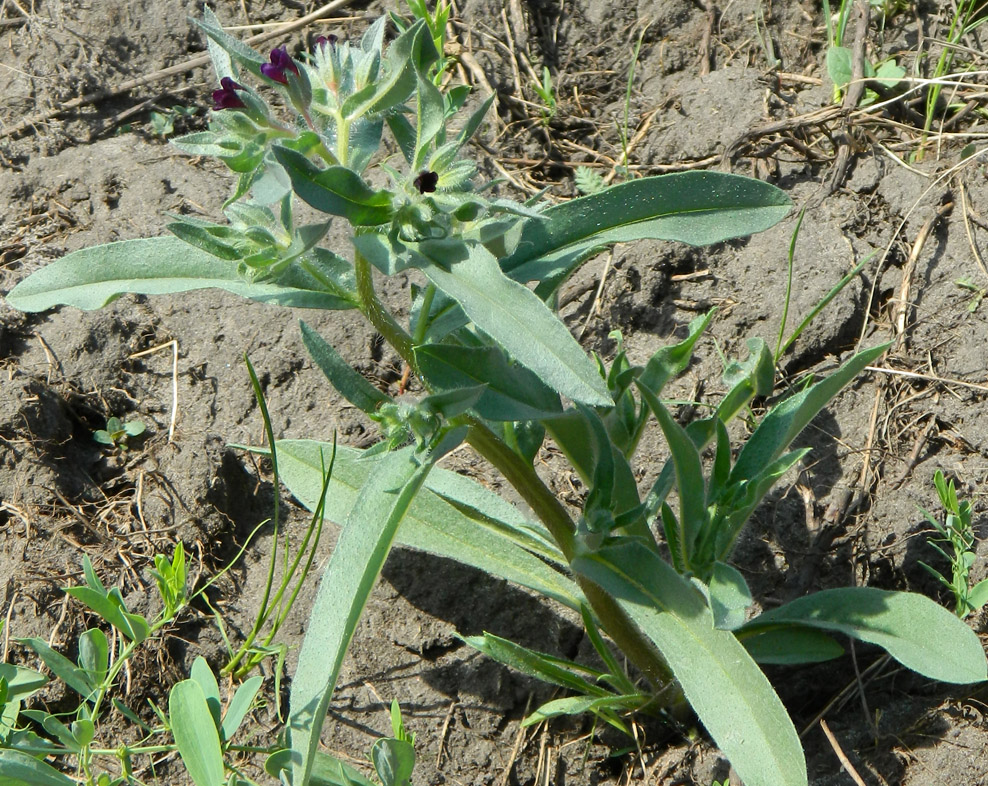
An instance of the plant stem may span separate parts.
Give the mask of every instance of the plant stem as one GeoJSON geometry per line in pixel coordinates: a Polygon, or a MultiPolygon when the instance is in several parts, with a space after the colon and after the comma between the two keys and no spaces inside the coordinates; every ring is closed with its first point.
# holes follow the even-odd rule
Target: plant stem
{"type": "Polygon", "coordinates": [[[412,339],[377,298],[373,283],[371,265],[361,253],[355,251],[354,260],[354,267],[357,289],[361,311],[374,327],[383,337],[413,369],[417,369],[414,356],[412,339]]]}
{"type": "MultiPolygon", "coordinates": [[[[521,496],[546,527],[568,561],[576,557],[575,525],[564,507],[538,476],[533,467],[523,460],[481,422],[472,419],[466,441],[482,456],[498,469],[521,496]]],[[[629,618],[613,597],[589,580],[577,575],[575,578],[603,627],[622,651],[645,675],[656,690],[669,685],[675,680],[666,663],[656,648],[629,618]]]]}
{"type": "MultiPolygon", "coordinates": [[[[567,560],[571,561],[576,555],[577,548],[575,524],[563,505],[541,479],[531,465],[514,452],[482,422],[474,418],[467,418],[469,429],[466,441],[501,473],[544,524],[567,560]]],[[[578,575],[576,579],[603,628],[623,652],[642,672],[657,691],[674,684],[674,677],[656,647],[629,618],[614,598],[592,582],[578,575]]],[[[412,340],[378,299],[374,290],[370,263],[357,251],[354,262],[357,291],[362,311],[374,327],[412,368],[416,368],[412,340]]],[[[676,697],[670,704],[678,704],[676,697]]]]}

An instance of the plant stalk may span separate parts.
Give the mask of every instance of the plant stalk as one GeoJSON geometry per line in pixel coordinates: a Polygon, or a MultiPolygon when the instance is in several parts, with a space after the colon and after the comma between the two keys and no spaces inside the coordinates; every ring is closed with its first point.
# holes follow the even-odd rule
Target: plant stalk
{"type": "MultiPolygon", "coordinates": [[[[577,556],[576,525],[562,504],[537,474],[532,466],[515,453],[483,423],[473,418],[467,418],[469,429],[466,441],[485,459],[497,469],[520,495],[546,527],[568,561],[577,556]]],[[[613,597],[589,580],[577,575],[576,580],[604,629],[622,651],[643,673],[657,692],[675,683],[672,673],[656,647],[629,618],[613,597]]],[[[361,310],[382,336],[412,368],[416,369],[412,339],[379,300],[374,289],[370,263],[359,252],[355,252],[354,269],[361,310]]],[[[679,709],[680,693],[668,703],[673,710],[679,709]]]]}

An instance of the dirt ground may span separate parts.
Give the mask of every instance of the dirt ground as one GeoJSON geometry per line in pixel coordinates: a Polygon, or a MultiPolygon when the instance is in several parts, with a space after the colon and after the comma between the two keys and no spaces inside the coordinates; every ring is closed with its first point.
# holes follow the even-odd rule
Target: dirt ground
{"type": "MultiPolygon", "coordinates": [[[[807,211],[795,247],[790,331],[858,261],[865,266],[783,357],[781,386],[832,368],[855,348],[894,339],[894,349],[834,402],[803,436],[814,452],[755,515],[734,559],[764,606],[783,602],[813,589],[860,584],[944,595],[919,561],[947,567],[927,545],[921,507],[935,511],[934,470],[953,476],[982,524],[988,478],[988,305],[979,303],[988,281],[981,249],[988,238],[988,180],[981,156],[962,157],[986,137],[985,99],[974,79],[947,96],[952,104],[972,104],[920,147],[922,102],[904,100],[844,119],[825,71],[826,28],[819,4],[805,0],[623,0],[459,0],[451,26],[462,55],[457,77],[499,95],[498,108],[474,152],[517,198],[548,188],[551,200],[571,197],[579,163],[614,178],[625,124],[633,176],[703,167],[754,175],[785,188],[798,210],[779,226],[751,239],[699,250],[661,242],[624,246],[584,266],[563,291],[562,313],[588,349],[614,353],[610,332],[620,328],[633,362],[643,361],[701,311],[717,305],[718,315],[677,395],[716,401],[723,357],[743,357],[746,338],[760,336],[775,346],[786,288],[787,252],[799,209],[807,211]],[[545,64],[551,71],[559,103],[550,117],[530,85],[545,64]],[[638,40],[641,45],[627,104],[628,75],[638,40]],[[842,148],[850,165],[834,183],[842,148]]],[[[357,317],[266,307],[213,291],[152,299],[125,297],[103,311],[23,315],[0,301],[0,586],[4,660],[28,658],[15,637],[39,636],[69,653],[88,620],[59,588],[80,581],[82,555],[140,611],[152,612],[151,558],[184,541],[200,584],[221,569],[270,512],[273,491],[267,469],[227,443],[262,443],[263,432],[242,358],[246,351],[261,376],[277,436],[332,439],[363,448],[376,439],[374,426],[338,400],[306,356],[296,323],[303,316],[380,386],[397,386],[402,369],[357,317]],[[91,438],[109,416],[138,417],[148,428],[129,453],[115,456],[91,438]]],[[[96,243],[161,234],[169,212],[217,218],[233,177],[212,162],[184,157],[154,130],[151,112],[173,117],[176,133],[203,127],[214,77],[207,67],[180,68],[143,86],[116,90],[135,78],[182,64],[203,52],[202,40],[186,19],[201,7],[195,0],[0,0],[0,47],[5,86],[0,97],[0,294],[53,258],[96,243]],[[190,117],[171,112],[173,106],[198,108],[190,117]]],[[[543,650],[574,657],[588,646],[572,617],[510,585],[424,554],[395,551],[362,621],[324,731],[327,749],[361,766],[374,738],[388,729],[387,705],[396,697],[419,741],[415,784],[708,784],[729,774],[710,741],[644,725],[638,753],[625,740],[576,721],[520,729],[525,712],[552,692],[473,653],[454,636],[488,630],[543,650]]],[[[983,685],[949,689],[887,665],[867,672],[880,654],[860,646],[854,656],[818,667],[769,671],[803,736],[813,786],[853,784],[818,722],[823,718],[864,784],[988,784],[988,696],[983,685]]],[[[200,602],[133,670],[127,701],[160,703],[199,653],[218,666],[225,649],[209,608],[200,602]]],[[[928,74],[946,36],[948,3],[910,3],[880,26],[874,15],[866,37],[871,62],[893,57],[911,74],[928,74]]],[[[273,539],[264,527],[244,559],[211,590],[210,601],[235,639],[252,625],[273,539]]],[[[320,4],[293,0],[217,0],[216,14],[247,36],[302,16],[320,4]]],[[[355,35],[389,3],[356,3],[276,41],[302,47],[321,34],[355,35]]],[[[314,581],[281,633],[291,674],[314,581]]],[[[954,68],[985,68],[978,31],[966,36],[954,68]]],[[[564,498],[577,492],[548,450],[542,468],[564,498]]],[[[254,739],[269,741],[275,718],[269,705],[251,716],[254,739]]],[[[289,505],[286,528],[296,540],[308,517],[289,505]]],[[[498,484],[481,463],[462,456],[459,469],[498,484]]],[[[159,763],[158,780],[182,784],[178,768],[159,763]]],[[[329,527],[318,549],[321,564],[332,550],[335,532],[329,527]]],[[[665,456],[657,440],[649,446],[657,468],[665,456]]],[[[40,699],[55,707],[64,697],[50,689],[40,699]]],[[[273,696],[272,662],[264,689],[273,696]]]]}

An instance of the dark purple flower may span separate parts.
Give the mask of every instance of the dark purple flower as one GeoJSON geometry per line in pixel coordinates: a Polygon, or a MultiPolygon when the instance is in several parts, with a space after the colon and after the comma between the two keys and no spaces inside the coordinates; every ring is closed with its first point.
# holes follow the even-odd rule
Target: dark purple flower
{"type": "Polygon", "coordinates": [[[260,70],[263,75],[272,80],[283,84],[287,84],[286,71],[291,71],[297,75],[299,71],[298,67],[287,52],[286,48],[282,46],[271,51],[270,56],[270,62],[261,65],[260,70]]]}
{"type": "Polygon", "coordinates": [[[439,176],[436,172],[427,170],[422,170],[412,182],[418,190],[420,194],[436,192],[439,176]]]}
{"type": "Polygon", "coordinates": [[[338,42],[338,36],[334,35],[326,36],[319,35],[316,40],[315,44],[317,48],[330,47],[335,48],[338,42]]]}
{"type": "Polygon", "coordinates": [[[214,110],[243,108],[246,106],[236,92],[236,90],[243,89],[243,86],[237,83],[230,77],[223,77],[220,82],[221,88],[213,91],[212,96],[214,103],[214,110]]]}

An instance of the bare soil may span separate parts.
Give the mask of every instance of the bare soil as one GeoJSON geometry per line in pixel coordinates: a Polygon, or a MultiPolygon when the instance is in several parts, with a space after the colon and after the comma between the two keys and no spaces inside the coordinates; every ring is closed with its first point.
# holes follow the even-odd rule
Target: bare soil
{"type": "MultiPolygon", "coordinates": [[[[718,305],[718,317],[676,395],[716,402],[723,357],[743,357],[747,338],[777,339],[786,292],[788,247],[800,209],[807,211],[795,247],[789,332],[857,262],[870,256],[862,271],[816,319],[783,359],[781,389],[832,368],[856,347],[895,340],[879,367],[852,384],[808,429],[809,459],[756,514],[734,559],[766,606],[819,588],[865,584],[947,597],[918,562],[946,567],[927,544],[921,508],[938,508],[931,480],[936,468],[955,478],[982,526],[988,466],[988,308],[957,281],[988,287],[981,251],[988,233],[988,179],[978,156],[960,165],[963,145],[983,139],[985,98],[961,87],[950,101],[973,102],[972,111],[929,140],[919,161],[918,102],[841,117],[824,69],[826,31],[818,4],[799,0],[461,1],[452,28],[463,55],[458,77],[499,95],[497,115],[484,130],[475,154],[519,196],[573,197],[573,168],[582,163],[611,178],[620,162],[627,106],[628,163],[634,176],[702,167],[755,175],[785,188],[798,208],[788,220],[759,236],[702,250],[658,242],[626,246],[587,264],[565,288],[561,312],[588,349],[613,354],[616,329],[636,362],[674,338],[696,313],[718,305]],[[559,107],[546,117],[530,84],[545,64],[552,71],[559,107]],[[830,189],[842,134],[850,142],[847,174],[830,189]],[[627,105],[627,77],[638,38],[642,44],[627,105]]],[[[260,373],[278,437],[333,438],[361,448],[375,441],[375,427],[339,401],[305,355],[296,324],[302,316],[381,387],[397,387],[402,368],[356,317],[267,307],[210,292],[151,299],[125,297],[102,311],[23,315],[0,303],[0,602],[4,659],[31,660],[14,637],[40,636],[70,654],[88,619],[59,589],[80,581],[82,555],[141,612],[154,613],[150,559],[184,541],[200,585],[226,565],[272,507],[269,469],[228,443],[262,443],[262,428],[242,358],[246,352],[260,373]],[[116,456],[91,438],[109,416],[138,417],[149,429],[130,452],[116,456]]],[[[192,68],[132,90],[115,86],[197,56],[204,46],[186,17],[199,11],[194,0],[118,0],[86,3],[0,2],[0,39],[6,73],[0,118],[0,294],[53,258],[96,243],[161,234],[170,211],[217,218],[232,176],[211,162],[186,158],[153,132],[149,112],[199,106],[197,116],[175,120],[178,132],[202,127],[214,79],[208,68],[192,68]],[[100,94],[65,112],[74,98],[100,94]]],[[[387,705],[396,697],[418,739],[420,784],[702,784],[729,777],[727,765],[707,740],[645,724],[638,752],[621,752],[627,741],[577,721],[519,729],[525,711],[553,694],[475,654],[454,636],[488,630],[536,648],[574,657],[587,649],[575,621],[539,598],[455,564],[402,549],[393,554],[358,631],[323,736],[329,750],[362,765],[372,740],[388,730],[387,705]]],[[[813,786],[854,783],[821,729],[821,717],[866,784],[988,784],[985,687],[935,685],[889,665],[868,671],[880,654],[860,646],[852,657],[817,667],[769,671],[804,737],[813,786]]],[[[136,665],[126,701],[161,703],[198,654],[219,666],[225,651],[210,609],[201,602],[136,665]]],[[[946,4],[918,3],[868,30],[869,55],[925,73],[947,25],[946,4]]],[[[208,596],[235,641],[253,622],[273,541],[269,525],[208,596]]],[[[318,5],[290,0],[217,0],[214,10],[229,25],[257,25],[296,19],[318,5]]],[[[358,2],[282,40],[294,48],[330,32],[353,37],[386,6],[358,2]]],[[[278,639],[289,646],[288,675],[304,630],[313,581],[278,639]]],[[[542,457],[546,475],[566,500],[579,493],[548,449],[542,457]]],[[[253,738],[268,742],[276,721],[271,708],[252,716],[253,738]]],[[[462,456],[458,468],[496,486],[498,479],[477,461],[462,456]]],[[[957,63],[984,68],[977,31],[957,63]]],[[[308,516],[290,507],[284,527],[297,540],[308,516]]],[[[162,763],[157,779],[181,784],[180,770],[162,763]]],[[[323,565],[336,537],[330,527],[318,550],[323,565]]],[[[664,451],[656,440],[647,446],[658,468],[664,451]]],[[[52,689],[40,698],[55,707],[64,698],[52,689]]],[[[264,690],[273,697],[272,662],[264,690]]],[[[388,283],[395,303],[402,282],[388,283]]]]}

